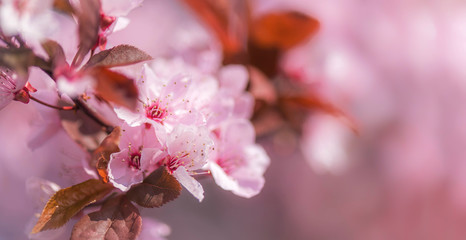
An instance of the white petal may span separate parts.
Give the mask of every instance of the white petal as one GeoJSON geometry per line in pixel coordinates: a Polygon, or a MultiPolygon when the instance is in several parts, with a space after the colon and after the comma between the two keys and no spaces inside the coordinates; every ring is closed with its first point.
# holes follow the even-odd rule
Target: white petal
{"type": "Polygon", "coordinates": [[[209,163],[209,167],[213,176],[215,183],[223,189],[228,191],[237,190],[239,186],[237,182],[233,180],[230,176],[227,175],[224,171],[218,164],[214,163],[209,163]]]}
{"type": "MultiPolygon", "coordinates": [[[[119,118],[123,120],[129,125],[132,127],[135,127],[140,125],[144,122],[144,118],[141,115],[141,113],[135,113],[123,107],[115,107],[114,110],[118,117],[119,118]]],[[[142,109],[143,108],[138,106],[138,109],[142,109]]]]}
{"type": "Polygon", "coordinates": [[[115,23],[115,28],[114,26],[113,32],[116,32],[122,30],[128,26],[130,22],[131,21],[127,18],[123,17],[118,17],[115,23]]]}
{"type": "Polygon", "coordinates": [[[186,188],[189,192],[201,202],[203,200],[204,196],[204,191],[202,186],[199,182],[189,175],[189,174],[186,169],[182,166],[181,165],[178,169],[173,172],[173,176],[186,188]]]}
{"type": "Polygon", "coordinates": [[[229,93],[235,96],[239,96],[245,89],[248,82],[248,71],[244,66],[240,65],[229,65],[222,68],[219,73],[220,84],[222,88],[228,89],[229,93]]]}

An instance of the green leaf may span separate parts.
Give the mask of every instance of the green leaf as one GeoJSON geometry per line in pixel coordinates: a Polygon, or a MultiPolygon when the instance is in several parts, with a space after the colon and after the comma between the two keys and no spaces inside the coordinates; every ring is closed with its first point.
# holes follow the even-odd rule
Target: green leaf
{"type": "Polygon", "coordinates": [[[142,183],[133,186],[127,193],[128,198],[132,201],[143,207],[151,208],[155,207],[159,207],[166,203],[175,199],[180,195],[181,191],[181,186],[179,182],[167,171],[165,167],[160,167],[149,175],[142,183]]]}
{"type": "Polygon", "coordinates": [[[109,200],[102,207],[100,211],[91,213],[81,218],[74,226],[71,236],[71,240],[82,240],[93,239],[110,240],[114,239],[117,240],[121,239],[130,240],[135,240],[140,233],[142,226],[142,219],[137,208],[124,196],[120,196],[109,200]]]}
{"type": "Polygon", "coordinates": [[[83,68],[88,68],[93,66],[97,66],[112,67],[129,65],[153,59],[152,57],[143,51],[133,46],[129,45],[120,45],[110,49],[102,51],[95,55],[91,57],[87,63],[83,68]]]}
{"type": "Polygon", "coordinates": [[[91,179],[81,183],[58,191],[48,201],[41,214],[37,223],[32,230],[32,233],[37,233],[45,230],[57,228],[62,226],[72,217],[86,206],[99,200],[106,196],[113,188],[113,186],[96,179],[91,179]]]}

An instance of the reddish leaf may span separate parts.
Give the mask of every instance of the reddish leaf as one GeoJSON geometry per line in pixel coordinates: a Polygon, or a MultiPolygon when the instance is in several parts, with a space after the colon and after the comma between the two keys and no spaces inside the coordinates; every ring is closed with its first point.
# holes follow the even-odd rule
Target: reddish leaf
{"type": "Polygon", "coordinates": [[[93,66],[97,66],[112,67],[129,65],[153,59],[153,58],[143,51],[133,46],[127,45],[120,45],[110,49],[102,51],[95,55],[91,57],[87,63],[83,68],[88,68],[93,66]]]}
{"type": "Polygon", "coordinates": [[[89,239],[116,240],[118,239],[133,240],[140,234],[142,225],[142,219],[137,208],[129,201],[123,195],[109,200],[103,205],[100,211],[91,213],[81,218],[74,226],[71,236],[71,240],[85,240],[89,239]]]}
{"type": "Polygon", "coordinates": [[[13,70],[17,73],[26,76],[28,71],[28,67],[35,65],[36,57],[31,49],[27,48],[6,48],[0,47],[0,66],[4,66],[13,70]]]}
{"type": "Polygon", "coordinates": [[[138,90],[134,83],[134,81],[122,74],[115,72],[103,67],[99,67],[90,69],[90,74],[96,79],[97,83],[96,90],[99,95],[104,99],[125,107],[133,111],[136,108],[138,99],[138,90]]]}
{"type": "MultiPolygon", "coordinates": [[[[88,151],[92,151],[98,148],[100,142],[106,137],[105,128],[99,124],[87,114],[83,110],[85,103],[75,102],[80,104],[78,111],[58,111],[61,119],[61,123],[64,129],[73,140],[81,146],[88,151]]],[[[97,114],[93,115],[97,117],[97,114]]]]}
{"type": "Polygon", "coordinates": [[[46,40],[46,41],[42,43],[42,46],[45,51],[49,57],[49,63],[51,66],[53,71],[58,67],[68,66],[68,64],[66,61],[66,56],[65,56],[63,48],[56,42],[52,40],[46,40]]]}
{"type": "Polygon", "coordinates": [[[100,14],[101,5],[100,0],[81,0],[80,3],[81,9],[77,16],[78,23],[79,41],[78,51],[74,57],[72,65],[75,66],[79,66],[82,62],[87,53],[96,45],[98,39],[98,35],[100,24],[101,19],[100,14]]]}
{"type": "Polygon", "coordinates": [[[128,198],[143,207],[151,208],[155,207],[159,207],[166,203],[175,199],[180,195],[181,190],[181,186],[177,180],[167,171],[165,167],[160,167],[148,176],[143,182],[132,187],[127,193],[128,198]]]}
{"type": "Polygon", "coordinates": [[[264,48],[275,48],[285,50],[295,46],[307,39],[316,32],[319,26],[319,22],[315,19],[308,16],[302,13],[291,11],[290,12],[274,13],[270,13],[253,22],[250,28],[249,32],[252,39],[255,43],[264,48]]]}
{"type": "Polygon", "coordinates": [[[95,179],[91,179],[79,184],[60,190],[54,194],[46,204],[37,223],[32,230],[32,233],[37,233],[45,230],[58,228],[62,226],[72,217],[86,206],[97,201],[97,200],[101,199],[113,189],[113,186],[109,184],[103,183],[99,180],[95,179]]]}
{"type": "Polygon", "coordinates": [[[249,7],[245,1],[210,0],[184,0],[184,1],[216,35],[223,47],[225,58],[230,58],[245,50],[247,34],[247,22],[249,18],[249,7]]]}
{"type": "Polygon", "coordinates": [[[353,119],[351,118],[340,109],[336,106],[315,95],[311,95],[301,96],[296,96],[282,97],[281,100],[286,103],[291,103],[301,107],[307,108],[313,110],[319,110],[336,117],[341,119],[347,126],[351,128],[353,132],[358,133],[358,129],[357,125],[353,119]]]}
{"type": "Polygon", "coordinates": [[[91,166],[95,165],[100,176],[104,182],[108,182],[108,176],[107,169],[108,163],[110,159],[110,155],[115,152],[120,152],[119,145],[121,134],[121,127],[115,127],[113,131],[105,138],[97,149],[93,152],[91,162],[91,166]]]}
{"type": "Polygon", "coordinates": [[[53,5],[53,7],[54,9],[70,15],[72,15],[74,12],[74,10],[72,6],[69,1],[70,0],[54,0],[53,5]]]}

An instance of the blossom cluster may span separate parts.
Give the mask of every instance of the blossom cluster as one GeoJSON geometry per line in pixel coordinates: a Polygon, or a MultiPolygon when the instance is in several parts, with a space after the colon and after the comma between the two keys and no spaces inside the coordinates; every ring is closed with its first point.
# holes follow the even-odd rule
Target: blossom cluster
{"type": "Polygon", "coordinates": [[[253,104],[252,96],[244,91],[247,83],[247,72],[244,67],[237,65],[229,65],[220,69],[217,76],[202,73],[186,64],[180,58],[169,61],[160,60],[144,65],[136,84],[140,94],[135,112],[122,107],[115,107],[116,114],[121,121],[122,135],[119,145],[120,151],[112,154],[108,166],[109,178],[113,185],[125,192],[133,185],[142,182],[144,176],[161,166],[165,166],[189,192],[201,201],[204,197],[202,187],[191,175],[211,173],[217,184],[223,188],[243,197],[251,197],[260,192],[264,183],[263,174],[269,162],[268,156],[261,147],[254,143],[255,135],[253,126],[248,119],[251,115],[253,104]]]}
{"type": "Polygon", "coordinates": [[[91,0],[71,1],[5,0],[0,3],[0,110],[19,103],[30,103],[42,118],[34,122],[28,143],[32,150],[50,147],[53,138],[59,132],[63,133],[64,152],[76,152],[60,163],[52,163],[55,167],[59,165],[71,181],[52,181],[35,177],[26,182],[29,195],[40,205],[36,210],[39,217],[35,216],[27,231],[30,238],[41,239],[60,238],[61,230],[42,231],[61,227],[70,219],[57,216],[55,211],[62,211],[72,216],[79,212],[86,214],[73,228],[72,239],[83,239],[101,236],[98,230],[105,222],[92,220],[93,214],[106,214],[110,211],[130,211],[134,218],[122,220],[111,215],[112,221],[132,221],[129,229],[116,225],[114,231],[124,232],[129,240],[139,236],[162,237],[168,233],[167,226],[153,220],[147,220],[151,228],[163,228],[162,234],[155,236],[142,228],[138,210],[128,199],[143,207],[158,207],[179,196],[179,183],[201,202],[205,191],[196,178],[207,176],[212,178],[218,186],[239,196],[249,198],[258,194],[264,186],[264,173],[270,161],[264,149],[255,142],[256,136],[254,127],[251,121],[255,100],[252,94],[246,90],[249,83],[249,68],[240,64],[222,64],[219,52],[209,55],[210,47],[199,49],[197,43],[186,44],[185,48],[163,57],[154,58],[136,47],[125,44],[108,47],[108,41],[114,32],[124,29],[130,23],[126,16],[131,10],[142,4],[142,0],[91,0]],[[99,211],[88,213],[93,209],[87,205],[96,202],[102,206],[99,211]],[[69,182],[75,185],[62,189],[69,182]],[[155,203],[149,199],[162,199],[155,203]],[[150,190],[144,188],[148,183],[150,190]],[[117,195],[108,195],[111,191],[117,195]]]}

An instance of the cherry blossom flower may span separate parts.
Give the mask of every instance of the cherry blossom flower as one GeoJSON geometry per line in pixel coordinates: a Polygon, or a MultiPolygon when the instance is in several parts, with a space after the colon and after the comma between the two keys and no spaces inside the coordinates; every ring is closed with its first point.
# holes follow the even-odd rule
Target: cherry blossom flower
{"type": "Polygon", "coordinates": [[[88,75],[84,74],[80,72],[76,72],[70,68],[64,72],[57,75],[57,87],[60,92],[68,95],[69,97],[74,98],[87,91],[91,91],[92,88],[95,87],[96,83],[94,78],[88,75]]]}
{"type": "Polygon", "coordinates": [[[254,98],[250,93],[245,91],[249,80],[249,76],[248,71],[244,66],[238,65],[227,65],[219,70],[218,77],[220,84],[220,91],[219,95],[225,97],[229,97],[234,99],[234,106],[232,114],[236,117],[243,118],[250,118],[252,115],[254,104],[254,98]]]}
{"type": "Polygon", "coordinates": [[[218,148],[215,157],[211,158],[208,166],[216,183],[221,187],[226,190],[232,191],[236,195],[248,198],[257,195],[261,190],[265,182],[263,175],[270,162],[270,160],[263,148],[254,143],[255,137],[254,129],[252,125],[249,121],[242,119],[234,119],[225,122],[219,130],[218,139],[217,138],[218,148]]]}
{"type": "Polygon", "coordinates": [[[52,8],[53,0],[3,0],[0,4],[0,27],[4,34],[11,36],[19,34],[27,41],[39,42],[47,36],[54,32],[57,28],[57,24],[54,18],[52,8]]]}
{"type": "Polygon", "coordinates": [[[146,64],[143,67],[142,75],[137,83],[140,93],[140,100],[135,113],[120,107],[115,108],[117,115],[131,126],[137,126],[146,123],[163,125],[170,130],[177,124],[181,123],[188,124],[203,124],[203,118],[193,108],[189,108],[188,104],[190,100],[186,98],[186,93],[191,83],[191,79],[185,75],[179,74],[169,78],[158,77],[155,72],[146,64]]]}
{"type": "Polygon", "coordinates": [[[119,31],[125,28],[129,24],[130,20],[124,17],[132,10],[137,7],[140,6],[143,1],[144,0],[102,0],[101,19],[101,23],[99,31],[98,40],[95,47],[99,46],[101,50],[105,49],[107,41],[107,37],[114,32],[119,31]]]}
{"type": "Polygon", "coordinates": [[[167,225],[161,222],[151,218],[147,217],[143,217],[143,223],[142,227],[141,232],[137,239],[140,240],[165,240],[168,235],[170,235],[171,231],[170,227],[167,225]]]}
{"type": "Polygon", "coordinates": [[[169,172],[191,193],[200,201],[202,201],[204,191],[200,183],[189,174],[194,174],[196,170],[200,170],[207,163],[209,155],[214,148],[213,142],[209,135],[208,130],[204,127],[198,127],[179,124],[165,138],[164,147],[166,151],[164,155],[160,155],[153,158],[157,166],[166,166],[169,172]]]}
{"type": "Polygon", "coordinates": [[[141,5],[144,0],[103,0],[101,1],[102,5],[102,9],[104,13],[111,16],[115,16],[119,17],[121,16],[125,16],[131,11],[135,8],[141,5]]]}
{"type": "Polygon", "coordinates": [[[145,175],[150,173],[150,171],[155,169],[150,164],[152,158],[156,157],[162,154],[162,149],[158,139],[153,128],[148,129],[143,126],[137,127],[131,127],[127,125],[122,125],[122,133],[119,145],[120,151],[115,153],[111,154],[108,168],[109,180],[113,185],[123,191],[127,191],[132,185],[142,182],[145,175]]]}
{"type": "Polygon", "coordinates": [[[13,100],[17,100],[26,103],[29,101],[29,91],[36,91],[29,85],[25,86],[27,83],[27,77],[21,77],[17,74],[6,68],[0,67],[0,110],[10,103],[13,100]]]}

